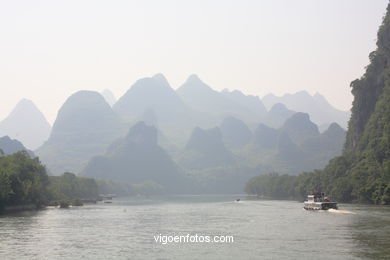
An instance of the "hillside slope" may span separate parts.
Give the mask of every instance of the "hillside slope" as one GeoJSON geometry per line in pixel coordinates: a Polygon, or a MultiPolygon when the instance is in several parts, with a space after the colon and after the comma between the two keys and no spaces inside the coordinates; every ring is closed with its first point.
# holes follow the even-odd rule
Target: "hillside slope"
{"type": "Polygon", "coordinates": [[[50,136],[49,140],[37,150],[35,152],[55,176],[67,171],[78,173],[86,164],[89,159],[95,155],[102,154],[111,142],[123,134],[123,126],[117,115],[113,111],[109,105],[99,93],[94,91],[78,91],[68,98],[59,111],[50,136]]]}
{"type": "MultiPolygon", "coordinates": [[[[349,122],[345,147],[342,155],[331,160],[324,170],[303,173],[296,177],[272,175],[263,175],[253,178],[247,183],[246,192],[266,196],[274,196],[284,190],[284,198],[296,198],[303,199],[306,195],[314,190],[321,190],[328,194],[337,201],[379,204],[390,204],[390,68],[390,3],[387,9],[387,13],[379,30],[377,40],[377,49],[370,54],[370,63],[367,67],[364,75],[351,83],[352,91],[354,98],[351,118],[349,122]],[[273,190],[270,192],[263,189],[265,183],[271,186],[274,182],[273,190]],[[288,178],[288,182],[282,181],[288,178]]],[[[324,135],[343,137],[342,129],[334,125],[324,135]]],[[[308,151],[313,150],[314,142],[304,144],[308,151]]]]}
{"type": "Polygon", "coordinates": [[[12,111],[4,120],[0,122],[0,136],[8,136],[19,140],[29,149],[36,149],[46,141],[49,137],[51,129],[50,125],[47,121],[43,114],[36,106],[32,101],[25,99],[21,99],[12,111]]]}

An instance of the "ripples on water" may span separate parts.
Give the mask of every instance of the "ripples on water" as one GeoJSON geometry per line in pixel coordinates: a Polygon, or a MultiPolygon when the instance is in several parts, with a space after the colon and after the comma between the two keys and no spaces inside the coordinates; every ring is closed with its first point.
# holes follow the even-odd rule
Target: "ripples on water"
{"type": "Polygon", "coordinates": [[[339,211],[331,212],[315,212],[302,210],[302,203],[287,201],[245,201],[235,202],[233,196],[177,196],[158,198],[119,198],[114,200],[112,204],[100,204],[64,209],[52,208],[36,212],[27,212],[11,216],[0,217],[0,259],[314,259],[390,259],[390,207],[341,205],[339,211]],[[155,242],[153,237],[160,234],[165,235],[234,235],[234,243],[229,244],[183,243],[162,245],[155,242]]]}

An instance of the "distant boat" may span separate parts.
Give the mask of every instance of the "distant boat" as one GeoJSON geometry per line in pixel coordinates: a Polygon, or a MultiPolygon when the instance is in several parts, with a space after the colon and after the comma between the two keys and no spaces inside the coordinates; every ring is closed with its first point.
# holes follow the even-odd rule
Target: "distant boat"
{"type": "Polygon", "coordinates": [[[311,194],[307,196],[307,200],[304,203],[304,209],[309,210],[321,210],[338,209],[337,203],[332,201],[329,197],[326,197],[324,193],[316,191],[311,194]]]}
{"type": "Polygon", "coordinates": [[[99,201],[104,200],[111,200],[116,197],[116,194],[100,194],[99,197],[100,198],[99,201]]]}
{"type": "Polygon", "coordinates": [[[236,199],[236,202],[239,202],[240,200],[240,198],[236,199]]]}
{"type": "Polygon", "coordinates": [[[112,201],[106,201],[108,200],[104,201],[104,203],[112,203],[112,201]]]}

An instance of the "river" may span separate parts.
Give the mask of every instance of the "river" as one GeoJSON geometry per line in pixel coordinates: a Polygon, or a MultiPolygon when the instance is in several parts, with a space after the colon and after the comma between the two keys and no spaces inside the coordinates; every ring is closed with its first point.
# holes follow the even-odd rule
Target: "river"
{"type": "Polygon", "coordinates": [[[0,259],[227,259],[390,259],[390,207],[342,204],[339,211],[321,212],[304,211],[301,203],[290,201],[264,200],[245,200],[245,196],[240,196],[242,200],[236,203],[237,196],[171,196],[155,198],[115,198],[111,204],[101,203],[66,209],[50,208],[40,211],[19,213],[0,217],[0,259]],[[180,243],[167,242],[175,236],[188,237],[187,233],[192,238],[223,236],[234,240],[227,243],[215,242],[214,243],[184,241],[180,243]]]}

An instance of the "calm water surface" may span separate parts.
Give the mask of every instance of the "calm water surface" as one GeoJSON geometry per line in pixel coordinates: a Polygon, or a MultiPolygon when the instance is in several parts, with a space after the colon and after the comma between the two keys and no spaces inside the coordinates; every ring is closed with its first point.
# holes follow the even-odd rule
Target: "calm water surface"
{"type": "Polygon", "coordinates": [[[243,200],[235,203],[233,196],[177,196],[158,198],[117,198],[110,204],[100,204],[64,209],[52,208],[36,212],[29,212],[0,217],[0,259],[390,259],[390,207],[384,207],[353,205],[340,205],[340,211],[330,212],[312,212],[303,210],[301,203],[289,201],[255,201],[243,200]],[[171,243],[164,245],[155,242],[154,237],[160,235],[229,235],[234,237],[234,243],[171,243]]]}

